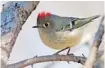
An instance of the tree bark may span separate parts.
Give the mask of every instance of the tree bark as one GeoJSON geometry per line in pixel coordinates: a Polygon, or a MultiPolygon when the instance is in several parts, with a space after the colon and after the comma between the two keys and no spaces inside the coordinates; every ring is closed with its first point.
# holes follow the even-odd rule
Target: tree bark
{"type": "Polygon", "coordinates": [[[67,62],[71,61],[83,64],[85,63],[86,59],[85,57],[77,56],[72,55],[74,54],[71,54],[67,55],[53,55],[39,56],[40,57],[36,56],[32,58],[29,58],[16,63],[10,64],[9,63],[8,68],[23,68],[27,66],[32,65],[36,63],[46,62],[51,61],[67,61],[67,62]]]}
{"type": "MultiPolygon", "coordinates": [[[[97,61],[97,56],[99,55],[97,55],[100,44],[101,44],[104,33],[104,16],[103,16],[100,22],[99,28],[98,29],[95,35],[94,41],[89,55],[84,66],[84,68],[94,68],[92,67],[97,68],[96,66],[94,66],[96,61],[97,61]]],[[[101,68],[101,66],[98,67],[99,68],[101,68]]],[[[103,61],[102,62],[103,64],[103,61]]],[[[99,64],[98,63],[98,65],[99,65],[99,64]]]]}
{"type": "Polygon", "coordinates": [[[7,3],[3,5],[3,9],[1,13],[1,27],[0,25],[1,31],[1,39],[0,37],[1,41],[0,40],[1,45],[0,47],[1,51],[0,54],[1,54],[0,58],[1,62],[0,66],[2,67],[0,68],[7,68],[7,63],[8,59],[10,56],[10,54],[15,43],[17,37],[19,33],[20,32],[23,25],[33,10],[35,10],[35,9],[37,6],[39,2],[40,1],[16,1],[18,2],[14,1],[10,1],[12,2],[7,2],[7,3]]]}

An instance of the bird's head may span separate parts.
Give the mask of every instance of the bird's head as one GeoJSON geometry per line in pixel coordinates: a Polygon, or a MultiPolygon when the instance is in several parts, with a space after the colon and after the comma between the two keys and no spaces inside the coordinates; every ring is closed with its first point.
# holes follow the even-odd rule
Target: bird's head
{"type": "Polygon", "coordinates": [[[62,17],[52,14],[48,12],[40,12],[37,17],[37,26],[33,26],[33,28],[37,28],[41,31],[48,33],[55,31],[62,31],[60,30],[68,31],[69,29],[69,32],[72,28],[72,30],[75,29],[76,29],[86,24],[91,22],[93,20],[99,17],[99,15],[92,16],[87,18],[81,18],[67,17],[62,17]]]}
{"type": "Polygon", "coordinates": [[[39,28],[37,29],[47,32],[45,31],[50,32],[52,30],[53,26],[52,19],[51,18],[52,14],[49,12],[40,12],[37,17],[37,26],[33,26],[33,28],[39,28]]]}

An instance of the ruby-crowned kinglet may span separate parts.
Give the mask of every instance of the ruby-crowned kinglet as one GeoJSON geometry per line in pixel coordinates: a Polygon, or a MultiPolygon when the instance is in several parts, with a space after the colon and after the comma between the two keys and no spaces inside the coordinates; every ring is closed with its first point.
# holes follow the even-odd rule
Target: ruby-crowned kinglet
{"type": "Polygon", "coordinates": [[[56,49],[63,49],[67,47],[71,47],[70,48],[78,44],[80,41],[82,37],[84,31],[84,27],[81,26],[83,26],[88,23],[89,23],[93,20],[99,17],[99,15],[92,16],[87,18],[82,18],[66,17],[62,17],[46,12],[41,12],[38,14],[37,21],[37,26],[33,26],[33,28],[38,28],[39,34],[41,39],[44,44],[51,48],[56,49]]]}

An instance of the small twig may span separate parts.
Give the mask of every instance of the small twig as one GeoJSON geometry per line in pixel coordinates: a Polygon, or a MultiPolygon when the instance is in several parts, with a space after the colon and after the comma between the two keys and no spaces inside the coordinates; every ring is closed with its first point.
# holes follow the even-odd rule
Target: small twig
{"type": "Polygon", "coordinates": [[[93,68],[95,60],[96,60],[96,56],[97,56],[98,49],[102,40],[102,36],[104,35],[104,23],[103,25],[104,20],[104,16],[103,16],[100,23],[99,28],[96,34],[95,35],[94,41],[90,52],[89,57],[88,57],[84,66],[84,68],[93,68]]]}
{"type": "Polygon", "coordinates": [[[86,59],[86,58],[78,56],[74,56],[73,54],[68,54],[70,55],[49,55],[36,57],[31,58],[18,62],[13,64],[9,64],[8,67],[9,68],[14,68],[12,67],[17,68],[22,68],[27,66],[30,65],[37,63],[45,62],[52,61],[72,61],[76,62],[80,61],[81,64],[84,64],[86,59]]]}

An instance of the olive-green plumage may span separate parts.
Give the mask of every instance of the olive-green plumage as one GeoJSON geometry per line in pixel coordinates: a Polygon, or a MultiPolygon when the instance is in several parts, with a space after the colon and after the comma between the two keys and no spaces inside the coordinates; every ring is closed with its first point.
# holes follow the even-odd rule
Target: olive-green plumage
{"type": "Polygon", "coordinates": [[[38,28],[39,34],[41,39],[44,44],[51,48],[56,49],[62,49],[67,47],[71,47],[70,48],[76,45],[80,42],[81,39],[85,28],[83,26],[88,23],[89,23],[93,20],[99,17],[99,15],[97,15],[90,17],[86,18],[82,18],[66,17],[62,17],[52,14],[43,12],[39,14],[37,20],[37,26],[34,26],[34,28],[38,28]]]}

